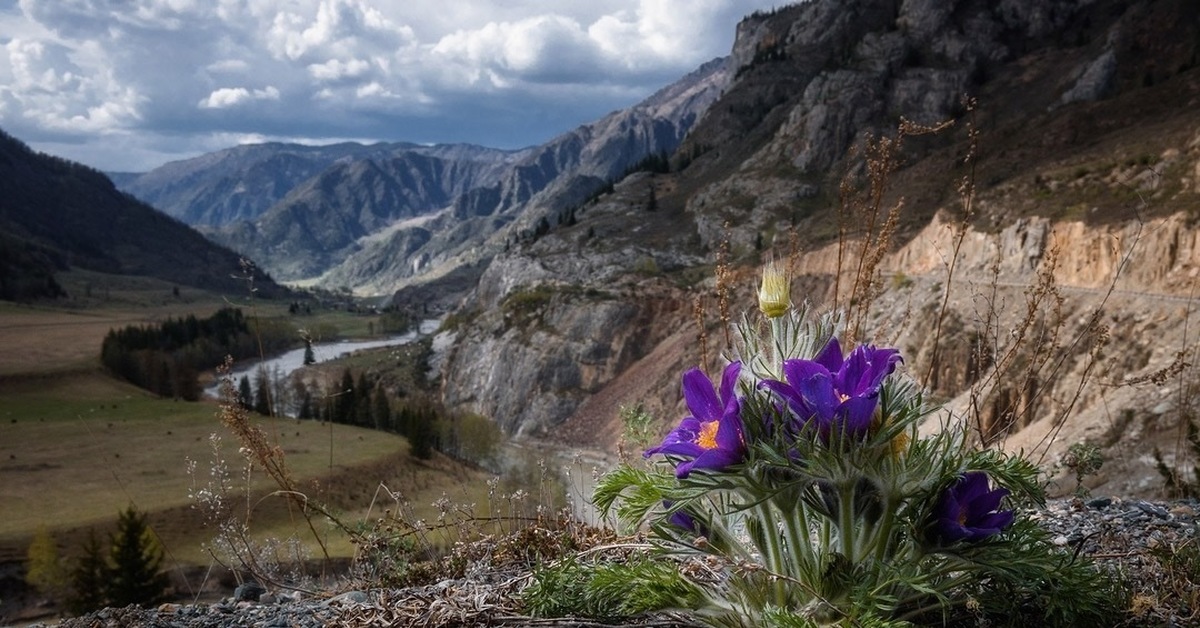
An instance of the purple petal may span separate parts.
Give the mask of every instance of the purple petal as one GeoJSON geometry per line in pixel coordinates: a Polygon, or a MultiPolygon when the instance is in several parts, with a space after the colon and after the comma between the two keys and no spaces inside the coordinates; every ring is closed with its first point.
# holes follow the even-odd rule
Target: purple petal
{"type": "Polygon", "coordinates": [[[693,457],[701,455],[706,450],[695,443],[679,441],[681,442],[664,443],[657,447],[646,450],[643,455],[646,457],[657,454],[693,457]]]}
{"type": "Polygon", "coordinates": [[[973,519],[984,515],[997,509],[1003,498],[1009,494],[1009,490],[1001,488],[984,494],[966,502],[969,519],[973,519]]]}
{"type": "Polygon", "coordinates": [[[878,349],[872,346],[861,346],[852,351],[838,372],[835,378],[838,389],[848,396],[861,396],[876,393],[885,378],[895,370],[896,363],[903,360],[896,349],[878,349]]]}
{"type": "Polygon", "coordinates": [[[684,475],[679,475],[678,471],[686,465],[689,471],[696,468],[702,469],[719,470],[742,461],[744,455],[739,451],[732,451],[718,448],[705,451],[690,462],[681,464],[677,470],[677,477],[687,477],[684,475]]]}
{"type": "Polygon", "coordinates": [[[790,359],[783,362],[782,367],[785,379],[789,385],[798,390],[800,390],[802,383],[817,375],[831,376],[831,371],[816,361],[800,359],[790,359]]]}
{"type": "Polygon", "coordinates": [[[971,536],[971,532],[955,520],[945,519],[941,519],[938,523],[939,533],[942,539],[946,541],[952,542],[965,539],[971,536]]]}
{"type": "Polygon", "coordinates": [[[693,368],[683,375],[682,389],[687,405],[695,417],[704,421],[713,421],[719,419],[722,415],[722,404],[714,390],[712,383],[704,373],[699,368],[693,368]]]}
{"type": "Polygon", "coordinates": [[[733,361],[724,370],[720,387],[720,399],[723,403],[725,408],[725,414],[728,414],[730,403],[736,399],[736,386],[742,365],[740,361],[733,361]]]}
{"type": "Polygon", "coordinates": [[[740,457],[745,448],[742,422],[740,416],[735,412],[727,415],[719,422],[715,437],[716,444],[718,449],[737,453],[740,457]]]}
{"type": "Polygon", "coordinates": [[[687,417],[681,421],[677,427],[667,434],[663,441],[659,446],[648,449],[644,452],[644,456],[648,457],[655,454],[683,455],[690,456],[697,455],[704,450],[696,443],[701,427],[700,421],[692,417],[687,417]]]}
{"type": "Polygon", "coordinates": [[[806,419],[813,414],[813,410],[796,389],[786,383],[774,380],[763,380],[758,385],[759,389],[765,388],[775,393],[785,401],[790,409],[802,419],[806,419]]]}
{"type": "Polygon", "coordinates": [[[1006,528],[1013,522],[1015,515],[1013,511],[1001,511],[984,516],[974,523],[974,527],[982,529],[994,530],[993,534],[997,533],[1006,528]]]}
{"type": "Polygon", "coordinates": [[[943,541],[955,542],[960,540],[979,541],[999,533],[1013,521],[1015,514],[1011,511],[995,511],[1004,497],[1010,493],[1004,487],[989,491],[989,478],[984,472],[973,471],[964,474],[958,481],[943,492],[935,509],[936,517],[935,527],[938,535],[943,541]]]}
{"type": "Polygon", "coordinates": [[[977,471],[966,472],[951,489],[962,503],[968,503],[977,499],[987,494],[990,489],[988,477],[985,473],[977,471]]]}
{"type": "Polygon", "coordinates": [[[693,517],[684,511],[680,510],[675,512],[668,518],[668,522],[673,525],[684,530],[695,533],[699,533],[700,528],[697,524],[693,517]]]}
{"type": "Polygon", "coordinates": [[[840,344],[836,337],[831,337],[829,341],[819,354],[815,357],[813,361],[825,367],[831,374],[840,370],[843,362],[843,356],[840,344]]]}
{"type": "Polygon", "coordinates": [[[831,419],[841,402],[834,387],[833,378],[821,367],[821,372],[815,372],[805,380],[801,382],[798,387],[800,394],[812,408],[816,415],[824,419],[831,419]]]}
{"type": "Polygon", "coordinates": [[[869,430],[877,404],[877,399],[873,397],[859,397],[846,400],[837,409],[837,422],[848,436],[854,437],[865,435],[869,430]]]}

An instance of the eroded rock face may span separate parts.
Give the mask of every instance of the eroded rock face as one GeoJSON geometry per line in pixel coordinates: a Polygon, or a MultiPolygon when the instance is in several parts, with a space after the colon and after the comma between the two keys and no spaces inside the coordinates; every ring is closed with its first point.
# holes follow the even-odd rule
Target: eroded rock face
{"type": "Polygon", "coordinates": [[[441,370],[444,402],[451,407],[467,408],[495,419],[506,432],[519,436],[545,435],[575,412],[576,407],[653,348],[680,325],[688,304],[678,292],[665,286],[625,288],[612,293],[591,283],[564,283],[546,271],[541,260],[508,256],[497,260],[482,279],[476,301],[470,306],[480,308],[472,324],[456,333],[441,370]]]}

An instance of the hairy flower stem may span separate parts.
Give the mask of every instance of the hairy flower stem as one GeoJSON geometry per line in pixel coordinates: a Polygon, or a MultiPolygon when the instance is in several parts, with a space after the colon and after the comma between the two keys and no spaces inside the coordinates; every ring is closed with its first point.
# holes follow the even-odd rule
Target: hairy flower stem
{"type": "Polygon", "coordinates": [[[772,358],[772,364],[779,365],[787,354],[784,344],[784,339],[786,335],[784,331],[784,321],[782,316],[769,319],[771,328],[772,344],[773,353],[772,358]]]}
{"type": "Polygon", "coordinates": [[[853,485],[843,485],[839,491],[839,524],[841,547],[843,556],[852,563],[858,562],[853,533],[854,523],[853,485]]]}
{"type": "Polygon", "coordinates": [[[810,536],[810,529],[806,509],[801,505],[796,511],[796,518],[782,517],[783,525],[787,533],[787,541],[789,552],[796,564],[791,574],[803,580],[814,572],[814,562],[812,558],[813,549],[810,536]]]}
{"type": "Polygon", "coordinates": [[[874,537],[874,559],[878,562],[883,562],[888,557],[891,544],[892,527],[894,523],[895,513],[899,506],[898,500],[889,494],[884,501],[884,506],[877,532],[874,537]]]}
{"type": "MultiPolygon", "coordinates": [[[[762,501],[757,507],[761,522],[770,525],[769,529],[763,530],[763,536],[766,544],[766,548],[761,548],[767,569],[773,574],[785,574],[789,573],[781,545],[782,538],[778,526],[773,523],[782,518],[775,516],[768,501],[762,501]]],[[[776,604],[786,608],[787,602],[786,588],[783,580],[773,576],[773,592],[776,604]]]]}

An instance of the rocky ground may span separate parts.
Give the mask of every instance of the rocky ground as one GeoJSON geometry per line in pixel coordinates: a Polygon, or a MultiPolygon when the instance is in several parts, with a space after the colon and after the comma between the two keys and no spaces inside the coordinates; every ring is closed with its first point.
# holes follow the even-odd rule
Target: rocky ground
{"type": "MultiPolygon", "coordinates": [[[[365,626],[587,626],[612,625],[572,618],[533,618],[524,614],[517,594],[530,581],[527,571],[501,567],[470,572],[466,578],[446,580],[427,586],[379,589],[363,588],[318,595],[266,591],[253,585],[243,585],[219,603],[203,605],[164,604],[156,608],[110,608],[60,622],[63,628],[103,628],[128,627],[191,628],[365,626]]],[[[1053,499],[1046,508],[1027,513],[1049,530],[1056,545],[1072,549],[1121,576],[1130,588],[1129,612],[1121,627],[1194,626],[1200,622],[1200,501],[1194,499],[1165,502],[1101,497],[1089,499],[1053,499]]],[[[691,626],[696,624],[683,614],[665,614],[638,618],[625,624],[631,626],[691,626]]]]}

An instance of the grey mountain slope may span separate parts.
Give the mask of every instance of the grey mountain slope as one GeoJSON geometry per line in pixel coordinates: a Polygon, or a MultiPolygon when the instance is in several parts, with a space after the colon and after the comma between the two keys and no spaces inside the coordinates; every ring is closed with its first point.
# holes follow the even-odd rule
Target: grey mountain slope
{"type": "Polygon", "coordinates": [[[322,276],[322,284],[353,287],[363,292],[386,293],[397,286],[444,275],[463,263],[474,265],[496,253],[508,243],[532,232],[543,219],[556,224],[567,220],[569,211],[649,155],[670,153],[678,147],[689,130],[726,86],[730,76],[727,59],[714,60],[628,109],[616,111],[595,122],[560,135],[516,163],[495,185],[473,190],[454,200],[453,205],[426,223],[397,226],[360,242],[360,248],[322,276]]]}
{"type": "Polygon", "coordinates": [[[304,182],[341,163],[365,159],[386,159],[414,155],[453,161],[503,163],[522,153],[462,144],[426,146],[409,143],[381,143],[369,145],[346,142],[321,146],[273,143],[240,146],[166,164],[147,173],[109,173],[119,188],[189,224],[216,229],[235,222],[255,220],[304,182]]]}
{"type": "Polygon", "coordinates": [[[468,145],[359,144],[347,143],[321,147],[275,144],[243,146],[169,164],[143,175],[116,174],[122,189],[193,225],[201,226],[211,238],[255,258],[281,280],[311,280],[368,291],[388,290],[397,283],[429,272],[438,275],[452,270],[438,265],[478,262],[496,251],[510,231],[529,230],[542,219],[586,198],[648,155],[671,152],[729,80],[725,60],[714,60],[635,106],[563,134],[541,146],[511,152],[468,145]],[[415,224],[407,222],[421,216],[430,217],[415,224]]]}

